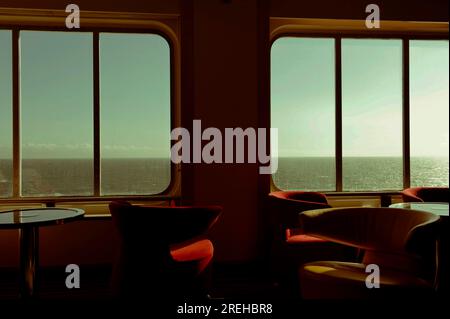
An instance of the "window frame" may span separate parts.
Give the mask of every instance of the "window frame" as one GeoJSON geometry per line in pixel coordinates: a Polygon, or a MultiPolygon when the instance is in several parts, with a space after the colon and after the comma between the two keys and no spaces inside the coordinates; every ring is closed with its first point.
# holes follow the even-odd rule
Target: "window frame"
{"type": "MultiPolygon", "coordinates": [[[[68,14],[62,10],[9,9],[0,8],[0,29],[11,31],[12,47],[12,103],[13,139],[12,143],[13,169],[12,183],[13,191],[11,197],[0,198],[0,204],[21,203],[44,203],[48,206],[53,206],[57,203],[72,202],[99,202],[119,199],[137,201],[164,201],[179,200],[181,192],[181,165],[170,162],[171,177],[169,184],[165,190],[156,194],[101,196],[100,151],[100,59],[99,48],[100,44],[99,37],[100,33],[110,33],[153,34],[161,36],[169,45],[170,63],[170,128],[179,127],[181,122],[180,101],[181,84],[180,62],[181,58],[180,41],[180,18],[178,14],[117,13],[107,12],[81,11],[82,18],[80,28],[75,30],[70,30],[65,27],[65,20],[68,14]],[[19,37],[21,31],[44,31],[85,32],[92,34],[93,69],[93,102],[92,106],[93,122],[93,196],[57,196],[21,197],[21,190],[22,178],[21,174],[20,89],[20,42],[19,37]]],[[[170,140],[170,145],[174,144],[170,140]]]]}
{"type": "MultiPolygon", "coordinates": [[[[409,41],[414,40],[449,40],[449,22],[381,21],[381,29],[367,29],[364,20],[311,19],[289,18],[280,18],[272,17],[270,21],[270,57],[273,44],[279,39],[285,37],[318,38],[334,38],[335,74],[335,168],[336,182],[335,191],[323,191],[327,194],[339,196],[343,195],[366,196],[381,196],[381,202],[391,202],[387,198],[393,195],[399,195],[399,191],[382,190],[376,191],[343,191],[342,141],[342,39],[394,39],[402,41],[402,141],[403,190],[411,186],[410,158],[410,116],[409,41]]],[[[270,183],[270,191],[281,190],[275,183],[271,174],[270,183]]],[[[269,114],[272,114],[272,106],[269,101],[269,114]]],[[[271,63],[271,57],[268,62],[271,63]]]]}

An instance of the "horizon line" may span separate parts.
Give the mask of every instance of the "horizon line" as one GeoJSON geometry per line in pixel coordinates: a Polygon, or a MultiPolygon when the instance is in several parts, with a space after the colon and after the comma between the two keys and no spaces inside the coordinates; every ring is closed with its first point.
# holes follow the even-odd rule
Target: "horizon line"
{"type": "MultiPolygon", "coordinates": [[[[112,159],[125,160],[154,159],[166,159],[170,160],[170,157],[104,157],[100,160],[108,160],[112,159]]],[[[57,157],[49,158],[37,158],[33,157],[31,158],[20,158],[23,160],[92,160],[93,162],[93,157],[89,158],[85,157],[81,158],[61,158],[57,157]]],[[[403,158],[403,156],[399,156],[387,155],[383,156],[363,155],[354,155],[352,156],[342,156],[342,158],[403,158]]],[[[278,158],[335,158],[335,156],[278,156],[278,158]]],[[[445,155],[411,155],[410,158],[420,157],[435,158],[449,158],[445,155]]],[[[0,160],[7,160],[12,161],[12,158],[4,158],[0,157],[0,160]]]]}

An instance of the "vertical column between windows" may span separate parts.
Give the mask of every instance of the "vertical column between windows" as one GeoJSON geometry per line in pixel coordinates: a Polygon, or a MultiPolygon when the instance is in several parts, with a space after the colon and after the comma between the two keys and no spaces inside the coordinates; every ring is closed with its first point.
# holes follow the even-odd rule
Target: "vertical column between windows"
{"type": "Polygon", "coordinates": [[[403,154],[403,188],[410,188],[410,91],[409,58],[409,39],[403,39],[402,58],[403,56],[403,75],[402,73],[403,79],[403,96],[402,111],[403,115],[402,132],[403,154]]]}
{"type": "Polygon", "coordinates": [[[335,107],[336,107],[335,112],[335,146],[336,152],[335,156],[336,176],[336,191],[341,192],[343,188],[342,165],[342,68],[341,61],[342,63],[341,54],[341,38],[337,37],[335,40],[335,102],[336,100],[335,107]]]}
{"type": "Polygon", "coordinates": [[[20,41],[20,31],[16,29],[12,31],[12,80],[13,100],[12,99],[13,128],[13,198],[19,198],[21,195],[21,154],[20,121],[20,41]]]}
{"type": "Polygon", "coordinates": [[[93,123],[93,130],[94,134],[93,139],[93,158],[94,172],[93,176],[94,180],[93,182],[94,188],[94,196],[100,196],[100,180],[101,176],[100,171],[101,167],[100,156],[100,107],[99,66],[99,33],[94,31],[93,36],[93,123]]]}

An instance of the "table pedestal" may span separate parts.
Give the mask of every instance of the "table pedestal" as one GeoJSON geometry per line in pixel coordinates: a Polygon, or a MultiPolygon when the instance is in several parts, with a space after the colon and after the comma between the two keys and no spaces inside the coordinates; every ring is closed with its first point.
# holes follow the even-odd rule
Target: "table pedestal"
{"type": "Polygon", "coordinates": [[[448,255],[449,253],[450,241],[448,231],[449,221],[449,217],[441,217],[440,238],[438,245],[438,259],[438,292],[440,296],[447,296],[450,291],[450,278],[449,274],[450,270],[450,260],[448,255]]]}
{"type": "Polygon", "coordinates": [[[53,225],[60,225],[70,221],[74,221],[83,218],[84,212],[82,209],[72,208],[60,208],[49,207],[45,208],[17,209],[6,211],[1,211],[0,216],[0,229],[19,229],[20,269],[20,297],[26,300],[37,296],[38,292],[37,282],[39,261],[39,227],[53,225]]]}
{"type": "Polygon", "coordinates": [[[26,225],[19,230],[20,242],[20,295],[22,299],[29,299],[35,296],[36,286],[36,271],[38,263],[39,251],[39,236],[38,227],[26,225]]]}

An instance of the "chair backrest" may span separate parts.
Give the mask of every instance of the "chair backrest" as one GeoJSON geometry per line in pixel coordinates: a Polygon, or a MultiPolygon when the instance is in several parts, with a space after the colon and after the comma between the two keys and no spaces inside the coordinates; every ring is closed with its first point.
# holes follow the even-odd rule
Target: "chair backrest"
{"type": "Polygon", "coordinates": [[[141,241],[147,238],[157,238],[159,243],[164,243],[168,245],[177,243],[191,239],[205,234],[219,218],[222,208],[218,206],[190,206],[186,207],[182,206],[177,207],[153,206],[136,206],[124,201],[116,201],[109,204],[112,218],[121,239],[126,241],[135,240],[141,241]]]}
{"type": "Polygon", "coordinates": [[[357,207],[353,208],[336,208],[308,211],[300,214],[300,222],[302,230],[306,233],[333,241],[352,246],[368,250],[381,250],[395,252],[406,252],[409,250],[414,250],[416,241],[419,240],[415,237],[424,232],[421,228],[436,227],[436,223],[439,219],[439,216],[427,212],[395,208],[378,208],[357,207]]]}
{"type": "Polygon", "coordinates": [[[339,243],[363,249],[365,250],[364,263],[374,263],[404,270],[410,270],[417,273],[427,272],[426,276],[430,275],[430,262],[435,262],[435,244],[438,233],[438,226],[439,216],[427,212],[394,208],[362,208],[337,208],[308,211],[300,214],[299,217],[302,231],[311,235],[339,243]]]}
{"type": "Polygon", "coordinates": [[[403,202],[407,202],[449,202],[450,192],[448,187],[417,187],[413,188],[409,188],[402,191],[403,202]]]}
{"type": "Polygon", "coordinates": [[[272,223],[280,226],[284,228],[294,228],[299,227],[299,223],[298,214],[303,211],[317,209],[329,208],[331,207],[328,203],[325,195],[320,193],[314,192],[292,191],[277,191],[269,193],[269,198],[271,207],[272,223]]]}

